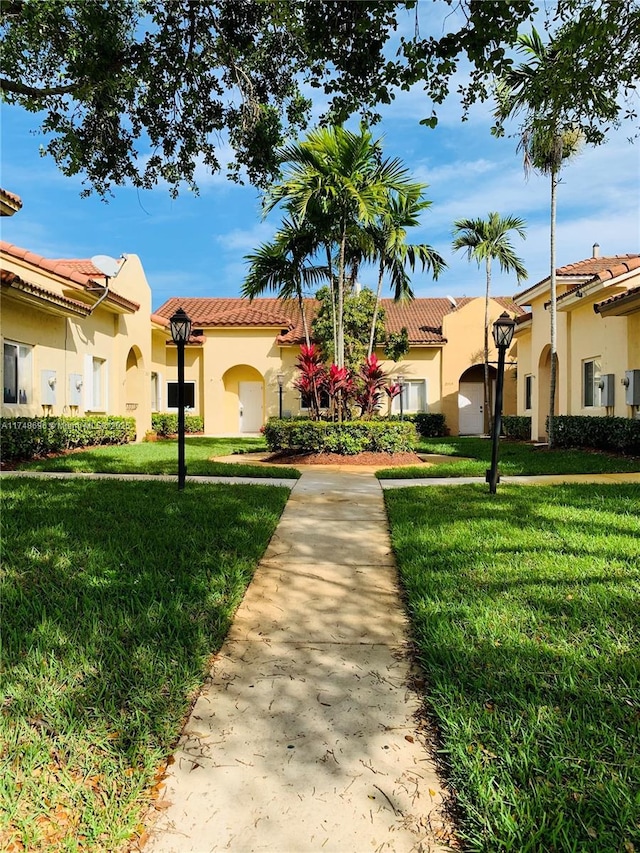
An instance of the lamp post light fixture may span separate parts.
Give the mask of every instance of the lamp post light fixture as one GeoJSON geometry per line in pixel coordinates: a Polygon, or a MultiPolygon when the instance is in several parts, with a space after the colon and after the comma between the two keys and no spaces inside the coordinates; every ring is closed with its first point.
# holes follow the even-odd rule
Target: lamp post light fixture
{"type": "Polygon", "coordinates": [[[491,468],[486,471],[486,480],[489,484],[489,490],[491,494],[495,494],[497,485],[499,481],[498,468],[498,461],[499,439],[501,430],[505,361],[506,352],[512,341],[516,322],[504,311],[493,326],[493,338],[498,351],[498,364],[496,384],[496,393],[493,423],[491,468]]]}
{"type": "Polygon", "coordinates": [[[396,377],[396,381],[400,388],[399,400],[400,406],[400,420],[403,421],[404,409],[404,399],[403,401],[405,383],[404,378],[401,374],[396,377]]]}
{"type": "Polygon", "coordinates": [[[284,375],[282,372],[278,372],[277,377],[278,386],[279,390],[279,419],[283,419],[283,399],[284,375]]]}
{"type": "Polygon", "coordinates": [[[172,338],[177,348],[178,388],[178,490],[184,490],[186,475],[185,452],[185,384],[184,375],[185,347],[191,335],[191,321],[185,311],[180,307],[169,320],[172,338]]]}

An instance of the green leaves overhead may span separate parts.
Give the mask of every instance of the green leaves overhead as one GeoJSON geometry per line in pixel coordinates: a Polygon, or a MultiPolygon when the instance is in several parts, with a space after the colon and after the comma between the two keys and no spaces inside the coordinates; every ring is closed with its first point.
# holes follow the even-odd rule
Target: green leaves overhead
{"type": "MultiPolygon", "coordinates": [[[[0,90],[5,101],[42,114],[42,128],[48,137],[44,147],[66,175],[82,174],[87,189],[107,196],[114,186],[126,183],[145,188],[165,182],[174,196],[183,185],[197,192],[197,168],[215,173],[225,169],[236,181],[241,173],[258,186],[265,186],[278,175],[278,149],[307,126],[310,104],[308,93],[317,91],[330,100],[323,121],[340,124],[356,112],[370,122],[377,119],[379,105],[391,103],[398,89],[422,88],[431,114],[415,118],[431,128],[437,124],[437,107],[451,91],[451,81],[460,77],[460,59],[468,60],[471,69],[458,90],[464,112],[475,100],[487,98],[491,79],[503,76],[514,65],[509,53],[524,25],[533,23],[535,0],[443,0],[452,7],[443,24],[441,4],[378,0],[303,2],[296,0],[175,0],[6,0],[0,10],[0,33],[3,61],[0,90]]],[[[640,16],[637,0],[561,0],[542,11],[560,49],[550,64],[538,98],[565,102],[568,113],[585,124],[591,115],[603,119],[598,132],[604,135],[607,126],[637,115],[623,98],[632,92],[636,82],[640,16]]]]}

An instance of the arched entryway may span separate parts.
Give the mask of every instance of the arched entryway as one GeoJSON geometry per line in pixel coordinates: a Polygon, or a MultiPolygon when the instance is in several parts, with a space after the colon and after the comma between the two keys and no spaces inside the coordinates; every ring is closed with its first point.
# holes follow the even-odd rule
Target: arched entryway
{"type": "Polygon", "coordinates": [[[136,346],[132,346],[128,353],[126,363],[125,386],[125,402],[127,411],[130,415],[139,407],[143,399],[143,358],[140,349],[136,346]]]}
{"type": "Polygon", "coordinates": [[[236,365],[225,372],[223,376],[224,392],[224,415],[225,431],[242,434],[253,434],[258,432],[264,423],[264,378],[258,370],[248,365],[236,365]]]}
{"type": "Polygon", "coordinates": [[[144,422],[146,408],[145,401],[144,371],[143,357],[140,349],[134,345],[129,350],[126,361],[125,384],[125,415],[135,418],[137,439],[139,441],[150,426],[144,422]]]}
{"type": "MultiPolygon", "coordinates": [[[[547,429],[546,424],[549,412],[550,402],[551,360],[551,347],[548,345],[543,348],[541,353],[538,365],[538,397],[537,401],[538,405],[538,439],[542,441],[547,439],[547,429]]],[[[557,365],[556,370],[556,389],[554,413],[558,415],[558,393],[559,373],[557,365]]]]}
{"type": "MultiPolygon", "coordinates": [[[[484,367],[481,363],[467,369],[461,376],[459,381],[458,404],[458,431],[460,435],[481,435],[487,432],[489,427],[488,414],[485,410],[484,395],[484,367]]],[[[495,367],[489,366],[490,391],[491,397],[496,374],[495,367]]]]}

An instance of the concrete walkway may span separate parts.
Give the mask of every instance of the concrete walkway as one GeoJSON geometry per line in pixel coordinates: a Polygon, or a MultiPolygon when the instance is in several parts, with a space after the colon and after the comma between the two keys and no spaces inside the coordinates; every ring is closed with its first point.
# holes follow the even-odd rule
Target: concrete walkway
{"type": "Polygon", "coordinates": [[[235,618],[232,628],[187,724],[166,781],[163,806],[144,853],[208,853],[212,851],[303,853],[307,851],[422,853],[446,850],[436,841],[447,836],[438,810],[444,799],[420,722],[421,695],[410,686],[415,678],[407,657],[407,626],[400,602],[381,488],[371,471],[308,468],[295,486],[276,531],[235,618]]]}

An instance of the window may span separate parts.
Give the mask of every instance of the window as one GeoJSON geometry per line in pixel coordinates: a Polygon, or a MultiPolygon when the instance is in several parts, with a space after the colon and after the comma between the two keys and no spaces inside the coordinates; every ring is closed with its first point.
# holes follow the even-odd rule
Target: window
{"type": "MultiPolygon", "coordinates": [[[[178,382],[167,382],[167,404],[169,409],[178,409],[178,382]]],[[[184,390],[185,408],[195,408],[195,382],[190,381],[184,383],[184,390]]]]}
{"type": "Polygon", "coordinates": [[[23,405],[33,402],[32,397],[32,346],[6,341],[4,345],[4,385],[3,403],[23,405]]]}
{"type": "Polygon", "coordinates": [[[106,360],[94,357],[92,360],[92,386],[91,409],[95,411],[101,411],[106,410],[106,360]]]}
{"type": "MultiPolygon", "coordinates": [[[[402,410],[404,413],[413,412],[427,412],[426,391],[426,380],[406,380],[403,387],[402,398],[402,410]]],[[[399,414],[401,410],[400,401],[400,394],[393,399],[392,410],[392,414],[399,414]]]]}
{"type": "MultiPolygon", "coordinates": [[[[321,389],[319,396],[319,405],[321,409],[328,409],[330,405],[330,400],[329,395],[326,389],[321,389]]],[[[310,409],[310,399],[308,395],[301,393],[301,400],[300,405],[301,409],[306,410],[310,409]]]]}
{"type": "Polygon", "coordinates": [[[525,404],[524,406],[525,410],[530,410],[532,407],[533,379],[533,375],[526,375],[525,378],[525,404]]]}
{"type": "Polygon", "coordinates": [[[600,406],[600,391],[599,387],[600,375],[600,361],[596,359],[592,359],[583,361],[583,408],[600,406]]]}

